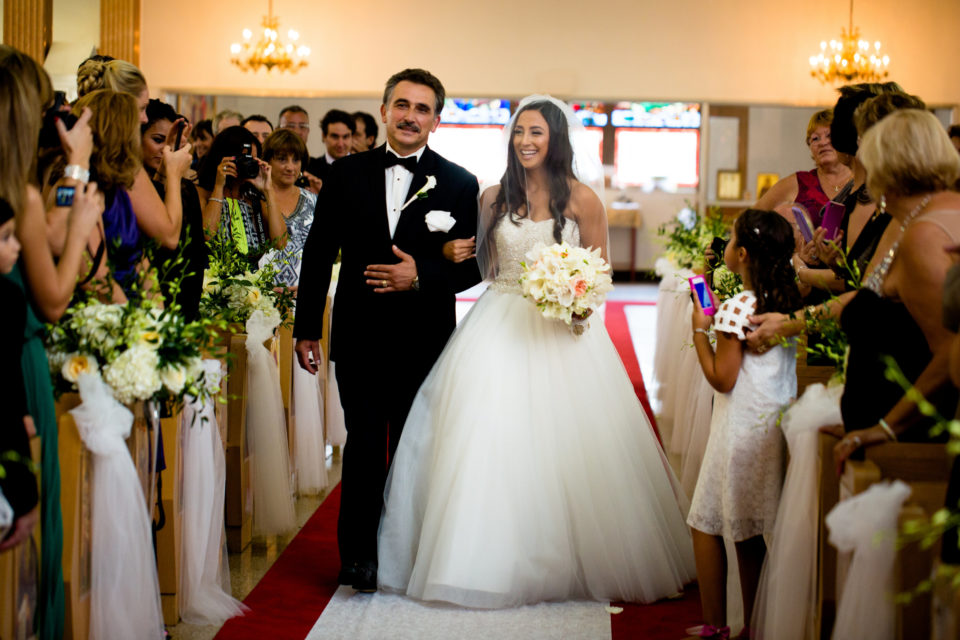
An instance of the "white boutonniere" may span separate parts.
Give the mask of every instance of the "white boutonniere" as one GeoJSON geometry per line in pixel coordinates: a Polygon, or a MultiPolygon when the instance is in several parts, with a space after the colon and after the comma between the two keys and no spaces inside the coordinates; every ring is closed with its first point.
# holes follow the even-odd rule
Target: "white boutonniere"
{"type": "Polygon", "coordinates": [[[437,181],[434,175],[428,175],[425,184],[401,207],[401,211],[404,209],[415,200],[428,198],[428,191],[432,190],[436,185],[437,181]]]}
{"type": "Polygon", "coordinates": [[[448,211],[432,210],[425,215],[425,221],[428,227],[431,232],[449,232],[456,223],[456,219],[448,211]]]}

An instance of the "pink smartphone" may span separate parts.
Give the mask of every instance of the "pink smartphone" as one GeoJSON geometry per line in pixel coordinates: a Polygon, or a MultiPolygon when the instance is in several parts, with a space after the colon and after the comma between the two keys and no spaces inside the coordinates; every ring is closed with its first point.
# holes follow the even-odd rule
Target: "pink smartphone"
{"type": "Polygon", "coordinates": [[[703,275],[696,275],[689,278],[687,278],[692,292],[696,294],[705,315],[714,315],[716,311],[716,307],[712,292],[708,286],[703,275]]]}
{"type": "Polygon", "coordinates": [[[821,228],[825,229],[824,240],[834,240],[839,229],[845,212],[845,205],[830,201],[823,207],[822,214],[821,228]]]}
{"type": "Polygon", "coordinates": [[[809,222],[807,212],[801,205],[796,204],[790,207],[796,221],[800,232],[805,242],[810,242],[813,237],[813,231],[809,222]]]}

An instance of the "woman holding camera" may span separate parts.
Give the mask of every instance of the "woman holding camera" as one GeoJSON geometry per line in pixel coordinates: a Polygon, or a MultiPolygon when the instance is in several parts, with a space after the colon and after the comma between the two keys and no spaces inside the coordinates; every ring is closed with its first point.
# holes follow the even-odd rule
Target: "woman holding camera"
{"type": "Polygon", "coordinates": [[[217,237],[225,244],[231,244],[240,253],[245,255],[255,270],[259,259],[271,245],[285,247],[287,228],[276,202],[276,195],[270,164],[258,159],[262,148],[254,135],[242,127],[236,126],[226,129],[217,135],[200,169],[198,183],[201,200],[205,202],[203,213],[204,227],[208,238],[217,237]]]}

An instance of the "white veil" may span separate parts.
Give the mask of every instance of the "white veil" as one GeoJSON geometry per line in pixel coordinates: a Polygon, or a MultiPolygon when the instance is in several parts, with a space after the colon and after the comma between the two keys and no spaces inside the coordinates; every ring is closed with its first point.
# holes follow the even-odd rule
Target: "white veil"
{"type": "MultiPolygon", "coordinates": [[[[492,278],[498,271],[497,254],[492,231],[499,224],[526,217],[525,171],[517,162],[512,144],[513,132],[519,115],[529,109],[537,109],[550,122],[546,109],[555,116],[554,123],[562,127],[565,121],[565,132],[571,151],[570,168],[574,179],[590,188],[596,196],[598,202],[589,202],[585,210],[578,210],[570,204],[561,212],[568,222],[574,221],[580,228],[581,242],[584,246],[600,247],[606,260],[608,243],[607,219],[604,207],[604,174],[597,140],[586,130],[573,110],[568,104],[551,96],[535,94],[523,99],[503,131],[503,165],[499,174],[503,176],[499,184],[487,185],[480,197],[480,211],[477,235],[477,261],[484,279],[492,278]]],[[[551,124],[551,153],[557,137],[562,140],[564,135],[557,136],[551,124]]],[[[550,160],[548,151],[547,165],[550,160]]]]}

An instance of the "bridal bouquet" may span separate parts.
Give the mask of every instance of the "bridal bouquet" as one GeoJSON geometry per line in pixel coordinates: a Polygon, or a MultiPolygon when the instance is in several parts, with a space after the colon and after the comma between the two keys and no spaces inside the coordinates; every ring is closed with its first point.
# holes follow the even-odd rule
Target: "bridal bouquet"
{"type": "MultiPolygon", "coordinates": [[[[545,318],[560,319],[570,326],[575,323],[574,315],[582,317],[602,305],[608,292],[613,289],[610,265],[600,257],[600,249],[592,250],[580,247],[572,247],[565,243],[536,247],[527,254],[527,261],[521,263],[523,270],[520,283],[523,295],[534,302],[545,318]]],[[[573,331],[577,334],[583,333],[583,324],[575,324],[573,331]]]]}
{"type": "Polygon", "coordinates": [[[84,373],[94,374],[102,378],[119,402],[127,404],[140,400],[172,400],[178,404],[186,393],[202,399],[219,393],[219,381],[207,381],[202,364],[202,350],[213,343],[217,335],[214,321],[205,320],[186,323],[176,307],[164,311],[148,299],[120,304],[108,304],[92,299],[72,306],[58,323],[49,327],[46,349],[55,389],[60,393],[76,390],[77,379],[84,373]]]}

